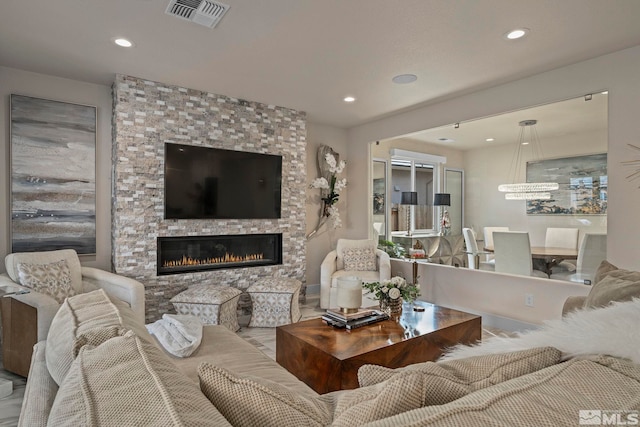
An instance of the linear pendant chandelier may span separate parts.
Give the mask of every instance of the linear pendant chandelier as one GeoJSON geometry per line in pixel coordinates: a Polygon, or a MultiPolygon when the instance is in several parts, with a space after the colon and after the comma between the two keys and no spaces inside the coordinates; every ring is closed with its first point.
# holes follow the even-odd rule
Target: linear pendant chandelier
{"type": "Polygon", "coordinates": [[[547,182],[538,183],[534,182],[515,183],[520,174],[521,168],[524,160],[523,155],[523,147],[527,145],[531,146],[532,160],[542,160],[542,151],[539,138],[536,127],[537,120],[524,120],[519,122],[520,129],[518,142],[510,168],[509,176],[511,179],[511,184],[502,184],[498,186],[498,190],[505,193],[505,200],[546,200],[551,198],[549,191],[557,190],[559,187],[559,183],[547,182]]]}

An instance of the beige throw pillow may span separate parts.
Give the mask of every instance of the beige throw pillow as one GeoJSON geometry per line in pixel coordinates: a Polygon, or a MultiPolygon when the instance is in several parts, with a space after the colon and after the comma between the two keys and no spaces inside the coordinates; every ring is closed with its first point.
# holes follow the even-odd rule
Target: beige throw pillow
{"type": "Polygon", "coordinates": [[[551,347],[542,347],[513,352],[479,356],[441,362],[427,362],[410,365],[404,368],[392,369],[376,365],[363,365],[358,372],[358,379],[360,387],[365,387],[392,379],[398,374],[408,372],[420,372],[429,377],[430,390],[428,405],[438,405],[450,402],[479,389],[488,387],[542,369],[560,362],[561,358],[561,351],[551,347]]]}
{"type": "Polygon", "coordinates": [[[612,302],[630,301],[634,297],[640,298],[640,272],[618,269],[609,272],[598,282],[593,286],[585,301],[584,308],[594,308],[607,306],[612,302]]]}
{"type": "Polygon", "coordinates": [[[419,371],[407,371],[399,373],[387,381],[367,387],[363,387],[352,390],[344,390],[325,394],[320,398],[331,402],[334,409],[332,426],[338,427],[340,426],[349,427],[361,425],[433,404],[433,393],[434,389],[433,378],[430,374],[419,371]]]}
{"type": "Polygon", "coordinates": [[[594,276],[593,284],[595,284],[602,280],[608,274],[613,271],[618,270],[618,267],[610,263],[606,260],[603,260],[596,271],[595,275],[594,276]]]}
{"type": "Polygon", "coordinates": [[[239,426],[283,427],[314,426],[325,426],[331,423],[330,408],[326,403],[318,399],[307,398],[273,381],[250,376],[237,376],[226,370],[204,362],[198,368],[198,373],[201,391],[225,417],[232,425],[239,426]]]}
{"type": "Polygon", "coordinates": [[[58,303],[62,303],[65,298],[76,295],[76,291],[72,286],[72,281],[69,266],[66,260],[62,260],[46,264],[22,263],[17,264],[18,275],[20,284],[24,286],[32,289],[36,292],[48,295],[55,299],[58,303]]]}
{"type": "Polygon", "coordinates": [[[337,258],[338,256],[337,268],[349,271],[373,271],[377,270],[376,243],[372,240],[355,240],[339,239],[337,245],[337,258]]]}
{"type": "Polygon", "coordinates": [[[110,339],[97,347],[83,346],[58,391],[49,416],[48,425],[85,426],[231,426],[202,394],[196,385],[179,371],[159,349],[129,331],[123,336],[110,339]]]}

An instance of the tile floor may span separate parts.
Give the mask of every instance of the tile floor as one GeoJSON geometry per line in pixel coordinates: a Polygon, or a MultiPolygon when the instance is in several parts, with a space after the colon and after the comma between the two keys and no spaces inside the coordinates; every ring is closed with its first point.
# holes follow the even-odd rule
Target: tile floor
{"type": "Polygon", "coordinates": [[[0,360],[0,378],[14,382],[13,383],[13,392],[10,396],[0,399],[0,427],[16,426],[17,424],[25,388],[26,384],[26,379],[17,375],[11,373],[2,369],[2,365],[0,360]]]}
{"type": "MultiPolygon", "coordinates": [[[[26,383],[26,379],[3,370],[0,359],[0,377],[12,381],[14,390],[10,396],[0,400],[0,427],[16,426],[18,420],[26,383]]],[[[275,360],[275,329],[271,328],[252,328],[244,327],[237,333],[243,338],[262,351],[271,358],[275,360]]],[[[302,320],[318,317],[324,312],[319,306],[319,294],[309,294],[305,303],[301,305],[302,320]]],[[[503,333],[503,331],[485,328],[483,331],[483,338],[503,333]]]]}

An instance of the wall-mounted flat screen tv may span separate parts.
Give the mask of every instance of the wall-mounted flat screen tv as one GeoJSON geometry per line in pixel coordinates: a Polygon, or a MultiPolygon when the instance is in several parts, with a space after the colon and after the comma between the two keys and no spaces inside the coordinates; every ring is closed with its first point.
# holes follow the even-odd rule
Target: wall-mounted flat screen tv
{"type": "Polygon", "coordinates": [[[165,143],[165,219],[272,219],[281,217],[282,156],[241,151],[228,150],[170,143],[165,143]]]}

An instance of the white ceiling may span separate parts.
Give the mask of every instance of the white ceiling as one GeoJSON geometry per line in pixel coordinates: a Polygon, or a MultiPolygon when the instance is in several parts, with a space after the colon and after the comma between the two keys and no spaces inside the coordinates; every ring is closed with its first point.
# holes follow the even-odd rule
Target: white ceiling
{"type": "MultiPolygon", "coordinates": [[[[519,122],[526,120],[538,120],[535,127],[541,147],[545,140],[557,140],[566,135],[596,133],[600,131],[605,135],[608,127],[608,94],[602,93],[596,93],[589,96],[589,100],[585,97],[581,97],[557,102],[460,123],[457,128],[453,124],[402,136],[400,138],[422,141],[432,144],[444,145],[451,148],[464,151],[490,145],[496,145],[513,144],[519,142],[519,136],[521,129],[519,122]],[[491,142],[485,140],[489,138],[494,138],[491,142]]],[[[524,132],[525,141],[531,135],[531,131],[528,127],[524,132]]]]}
{"type": "Polygon", "coordinates": [[[112,83],[115,72],[221,94],[306,111],[310,121],[347,128],[420,105],[452,97],[640,44],[640,0],[222,0],[232,7],[214,30],[164,14],[169,0],[1,0],[0,5],[0,65],[106,85],[112,83]],[[527,38],[509,43],[502,34],[518,26],[531,29],[527,38]],[[406,86],[391,83],[392,76],[403,73],[415,73],[419,80],[406,86]],[[110,41],[115,37],[129,37],[136,45],[131,49],[118,48],[110,41]],[[356,103],[346,104],[341,99],[348,94],[357,97],[356,103]]]}

